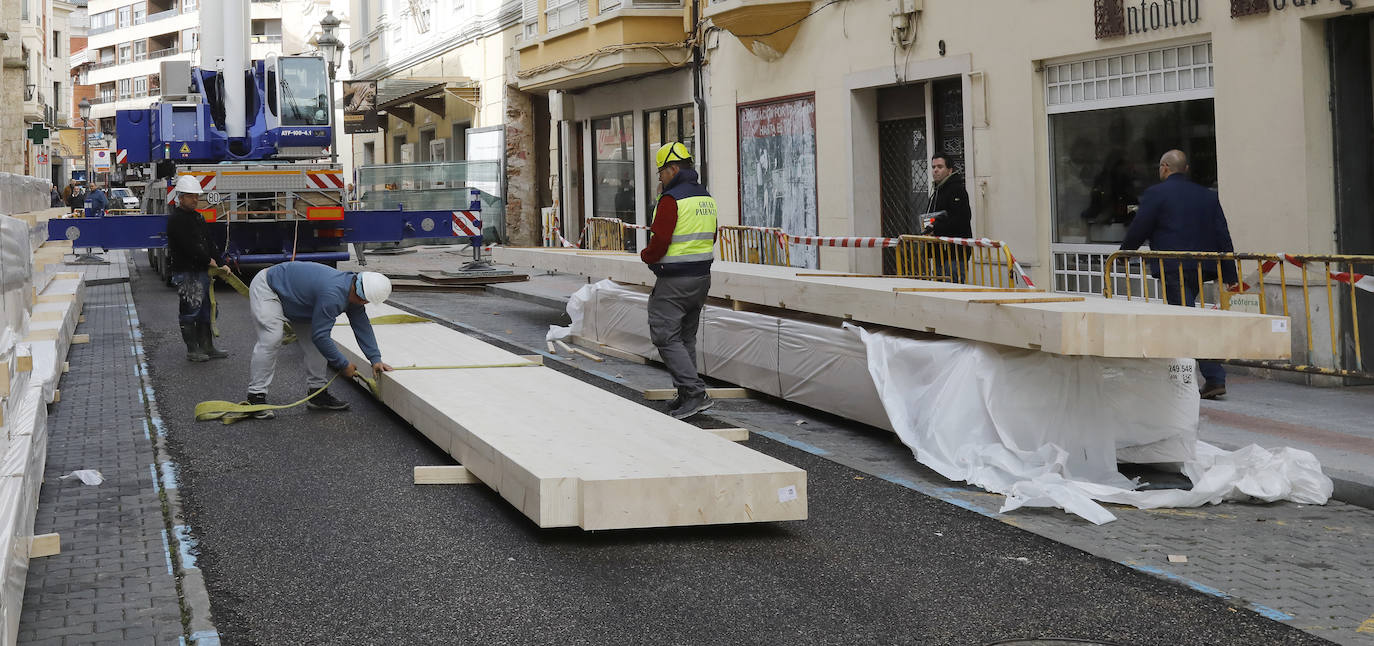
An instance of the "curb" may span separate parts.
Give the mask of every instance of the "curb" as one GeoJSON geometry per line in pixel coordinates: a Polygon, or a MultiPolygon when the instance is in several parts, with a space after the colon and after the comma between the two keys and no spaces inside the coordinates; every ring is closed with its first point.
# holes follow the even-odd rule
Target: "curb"
{"type": "Polygon", "coordinates": [[[165,434],[149,375],[147,358],[142,342],[141,327],[133,297],[131,283],[125,281],[124,290],[128,305],[128,320],[138,372],[140,394],[145,406],[145,432],[153,447],[155,464],[150,466],[154,472],[154,483],[163,502],[163,537],[168,549],[168,567],[173,571],[182,613],[184,634],[181,643],[199,646],[219,646],[219,635],[213,624],[209,595],[202,572],[195,564],[196,545],[190,527],[184,521],[178,490],[177,465],[168,458],[165,434]]]}
{"type": "MultiPolygon", "coordinates": [[[[1374,482],[1366,476],[1342,470],[1323,468],[1323,472],[1333,481],[1332,500],[1370,509],[1374,509],[1374,482]]],[[[487,293],[563,310],[566,306],[569,299],[522,292],[498,285],[490,285],[485,288],[487,293]]],[[[1217,446],[1229,450],[1235,450],[1242,447],[1224,443],[1212,442],[1217,446]]]]}

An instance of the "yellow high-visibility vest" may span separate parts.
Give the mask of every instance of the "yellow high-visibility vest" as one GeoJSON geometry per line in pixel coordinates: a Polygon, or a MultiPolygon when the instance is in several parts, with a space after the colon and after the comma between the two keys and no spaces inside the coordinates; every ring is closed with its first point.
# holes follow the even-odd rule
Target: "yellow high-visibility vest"
{"type": "Polygon", "coordinates": [[[677,220],[669,247],[660,263],[675,263],[694,262],[713,259],[714,240],[717,227],[717,205],[713,198],[706,196],[681,198],[677,200],[677,220]]]}

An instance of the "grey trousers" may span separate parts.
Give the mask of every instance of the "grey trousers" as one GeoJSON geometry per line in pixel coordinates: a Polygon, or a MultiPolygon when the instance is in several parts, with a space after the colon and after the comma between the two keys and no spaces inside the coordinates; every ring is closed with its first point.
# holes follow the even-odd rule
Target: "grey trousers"
{"type": "Polygon", "coordinates": [[[706,385],[697,372],[696,359],[696,340],[700,322],[700,316],[710,288],[711,279],[710,274],[703,276],[658,277],[648,299],[648,321],[651,339],[666,366],[681,397],[688,398],[703,396],[706,391],[706,385]]]}
{"type": "MultiPolygon", "coordinates": [[[[283,328],[287,321],[279,298],[266,279],[267,271],[260,271],[253,279],[249,289],[250,309],[254,319],[257,332],[257,339],[251,359],[251,375],[248,390],[249,394],[266,394],[273,380],[278,354],[282,346],[283,328]]],[[[327,362],[308,335],[311,328],[309,321],[296,323],[294,329],[305,332],[307,336],[299,337],[297,343],[302,349],[307,375],[307,387],[311,392],[324,386],[327,382],[327,362]]]]}

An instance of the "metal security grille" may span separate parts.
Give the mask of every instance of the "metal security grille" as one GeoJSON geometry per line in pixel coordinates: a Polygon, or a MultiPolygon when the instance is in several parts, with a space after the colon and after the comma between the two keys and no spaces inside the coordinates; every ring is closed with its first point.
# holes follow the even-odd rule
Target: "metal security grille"
{"type": "MultiPolygon", "coordinates": [[[[927,159],[926,119],[922,117],[879,122],[881,216],[881,230],[884,237],[895,238],[905,234],[920,234],[919,215],[925,211],[929,198],[929,163],[927,159]]],[[[893,249],[884,249],[883,254],[883,274],[896,273],[896,257],[893,249]]]]}
{"type": "Polygon", "coordinates": [[[1049,112],[1053,113],[1212,97],[1213,79],[1212,43],[1208,42],[1049,65],[1045,66],[1046,101],[1049,112]]]}

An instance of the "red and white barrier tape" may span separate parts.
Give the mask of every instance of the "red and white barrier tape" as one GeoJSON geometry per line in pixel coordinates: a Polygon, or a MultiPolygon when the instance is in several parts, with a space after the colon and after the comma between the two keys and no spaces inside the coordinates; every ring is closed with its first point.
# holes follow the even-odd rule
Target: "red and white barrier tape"
{"type": "Polygon", "coordinates": [[[878,237],[833,237],[811,236],[797,236],[789,234],[784,234],[789,243],[822,246],[852,248],[886,248],[899,246],[899,239],[878,237]]]}
{"type": "MultiPolygon", "coordinates": [[[[1357,273],[1332,271],[1327,273],[1330,279],[1340,283],[1348,284],[1365,291],[1374,292],[1374,276],[1357,273]]],[[[1240,287],[1240,293],[1246,293],[1261,285],[1264,276],[1279,263],[1275,260],[1270,260],[1262,263],[1258,269],[1245,277],[1240,287]]],[[[1279,254],[1289,264],[1298,267],[1303,267],[1305,263],[1296,259],[1292,254],[1279,254]]]]}

